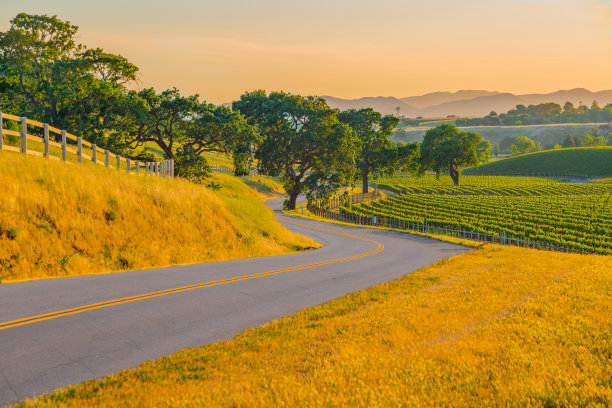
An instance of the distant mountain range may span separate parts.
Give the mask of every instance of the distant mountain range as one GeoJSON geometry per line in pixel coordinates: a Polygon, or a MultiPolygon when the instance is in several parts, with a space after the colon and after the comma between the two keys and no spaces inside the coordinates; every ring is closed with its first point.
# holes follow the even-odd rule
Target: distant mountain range
{"type": "Polygon", "coordinates": [[[484,116],[493,111],[504,113],[521,103],[525,105],[552,102],[562,105],[568,101],[577,106],[581,103],[590,107],[594,100],[602,107],[612,102],[612,90],[593,92],[583,88],[576,88],[569,90],[562,90],[547,94],[531,94],[517,95],[510,93],[504,93],[479,90],[463,90],[456,92],[436,92],[423,95],[400,98],[390,97],[367,97],[356,99],[342,99],[329,96],[322,96],[331,107],[343,110],[353,108],[357,109],[370,107],[384,114],[397,114],[396,107],[400,108],[399,114],[408,117],[414,118],[420,116],[425,118],[432,117],[445,117],[449,115],[464,116],[484,116]]]}

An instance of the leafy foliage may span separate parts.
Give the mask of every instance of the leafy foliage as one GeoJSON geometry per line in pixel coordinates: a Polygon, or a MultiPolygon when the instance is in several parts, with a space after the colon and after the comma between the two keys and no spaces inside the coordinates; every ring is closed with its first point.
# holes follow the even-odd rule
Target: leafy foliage
{"type": "Polygon", "coordinates": [[[54,17],[20,13],[12,20],[10,30],[0,33],[0,92],[3,109],[16,114],[26,116],[85,135],[89,141],[105,146],[106,140],[128,112],[126,84],[136,79],[138,68],[121,56],[106,53],[101,49],[89,49],[76,42],[78,27],[54,17]]]}
{"type": "Polygon", "coordinates": [[[245,116],[250,124],[256,127],[263,139],[258,143],[255,154],[260,172],[272,176],[280,176],[288,195],[288,209],[295,209],[298,194],[307,191],[309,197],[321,198],[331,193],[343,182],[352,181],[354,173],[354,162],[358,143],[354,133],[349,127],[338,120],[336,110],[329,108],[324,99],[310,96],[306,97],[279,92],[273,92],[268,95],[263,91],[255,91],[242,95],[239,101],[234,102],[233,108],[245,116]]]}
{"type": "Polygon", "coordinates": [[[348,125],[355,131],[360,143],[359,152],[357,156],[356,165],[362,181],[362,189],[363,193],[368,193],[369,174],[378,175],[384,174],[391,175],[399,168],[409,167],[412,159],[418,150],[417,143],[406,146],[399,146],[392,143],[389,139],[393,134],[394,129],[399,123],[399,119],[391,115],[384,116],[370,108],[365,108],[358,110],[352,109],[341,112],[338,116],[339,120],[348,125]]]}
{"type": "Polygon", "coordinates": [[[434,171],[438,175],[444,172],[449,173],[455,185],[459,185],[459,166],[476,165],[483,161],[488,160],[490,153],[490,142],[483,140],[476,132],[460,132],[455,125],[447,124],[443,124],[435,128],[427,131],[421,145],[419,162],[420,164],[420,172],[423,173],[428,170],[434,171]]]}
{"type": "Polygon", "coordinates": [[[516,138],[515,143],[511,147],[511,153],[513,156],[525,154],[530,152],[536,148],[536,145],[533,140],[525,136],[520,136],[516,138]]]}

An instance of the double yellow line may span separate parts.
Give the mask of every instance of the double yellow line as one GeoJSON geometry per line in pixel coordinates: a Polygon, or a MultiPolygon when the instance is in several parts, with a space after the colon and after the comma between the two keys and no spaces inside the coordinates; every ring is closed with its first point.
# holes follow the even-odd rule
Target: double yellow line
{"type": "Polygon", "coordinates": [[[219,285],[267,276],[324,265],[360,258],[375,254],[383,250],[384,246],[376,241],[351,235],[311,226],[287,220],[280,221],[319,230],[360,240],[371,242],[378,246],[375,250],[365,253],[353,256],[299,266],[253,274],[244,276],[191,285],[165,290],[111,300],[53,312],[0,323],[0,331],[20,326],[71,315],[122,304],[153,298],[192,290],[207,287],[219,285]]]}

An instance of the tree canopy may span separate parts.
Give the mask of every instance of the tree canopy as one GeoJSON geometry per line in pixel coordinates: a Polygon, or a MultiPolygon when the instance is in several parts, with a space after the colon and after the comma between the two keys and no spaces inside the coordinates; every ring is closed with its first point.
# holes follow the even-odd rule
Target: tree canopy
{"type": "Polygon", "coordinates": [[[531,139],[525,136],[520,136],[515,139],[515,143],[511,145],[510,151],[513,156],[525,154],[535,150],[536,146],[535,142],[531,139]]]}
{"type": "Polygon", "coordinates": [[[459,185],[460,166],[477,165],[488,160],[490,152],[490,143],[482,139],[476,132],[460,132],[456,126],[449,124],[443,124],[427,131],[420,148],[420,156],[419,160],[420,166],[419,170],[422,174],[426,171],[434,171],[438,175],[444,172],[448,172],[452,179],[455,185],[459,185]]]}
{"type": "Polygon", "coordinates": [[[138,68],[121,56],[105,53],[101,48],[89,49],[76,42],[78,27],[54,17],[19,13],[12,21],[8,31],[0,33],[0,91],[3,95],[2,109],[21,115],[37,119],[57,127],[70,129],[75,132],[88,134],[88,140],[104,145],[103,139],[114,129],[119,118],[126,115],[126,84],[136,79],[138,68]]]}
{"type": "Polygon", "coordinates": [[[253,127],[249,126],[243,116],[227,107],[199,102],[198,95],[182,96],[177,89],[166,90],[158,94],[150,87],[139,92],[131,92],[132,100],[137,102],[133,103],[130,121],[127,126],[126,143],[133,147],[138,147],[150,142],[157,144],[167,159],[176,159],[178,167],[177,174],[184,177],[198,179],[206,175],[208,166],[202,152],[214,152],[232,154],[258,141],[258,136],[253,127]]]}
{"type": "Polygon", "coordinates": [[[362,190],[364,194],[368,192],[369,174],[383,174],[392,175],[397,167],[410,160],[417,151],[417,144],[401,146],[394,144],[390,139],[396,126],[399,124],[400,120],[392,115],[383,116],[371,108],[365,108],[359,110],[351,109],[341,112],[338,116],[340,121],[350,126],[355,132],[360,143],[356,163],[357,169],[362,182],[362,190]]]}
{"type": "Polygon", "coordinates": [[[329,196],[345,183],[351,181],[354,176],[355,157],[357,152],[358,141],[352,129],[338,120],[337,110],[329,108],[324,99],[318,97],[294,95],[282,92],[273,92],[268,95],[262,90],[243,94],[239,100],[234,102],[232,107],[247,118],[248,123],[256,127],[263,139],[256,147],[255,157],[258,161],[258,168],[261,173],[273,176],[280,176],[288,195],[287,208],[295,209],[297,197],[301,193],[306,192],[309,201],[329,196]]]}

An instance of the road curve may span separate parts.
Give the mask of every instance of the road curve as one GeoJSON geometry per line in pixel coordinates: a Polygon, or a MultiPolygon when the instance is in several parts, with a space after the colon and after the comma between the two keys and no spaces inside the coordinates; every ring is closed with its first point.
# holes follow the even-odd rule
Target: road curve
{"type": "Polygon", "coordinates": [[[393,232],[342,226],[287,216],[278,211],[279,199],[269,203],[275,209],[278,220],[292,231],[311,237],[325,246],[319,249],[298,254],[163,268],[125,273],[105,274],[0,285],[0,405],[15,402],[63,387],[116,372],[188,347],[195,347],[230,338],[244,330],[364,288],[395,279],[438,260],[464,252],[465,248],[431,239],[393,232]]]}

